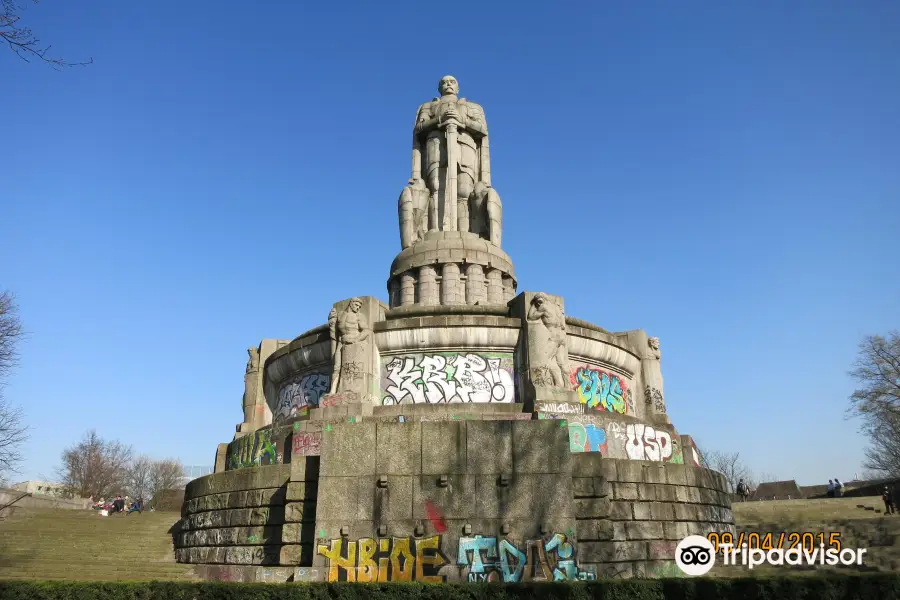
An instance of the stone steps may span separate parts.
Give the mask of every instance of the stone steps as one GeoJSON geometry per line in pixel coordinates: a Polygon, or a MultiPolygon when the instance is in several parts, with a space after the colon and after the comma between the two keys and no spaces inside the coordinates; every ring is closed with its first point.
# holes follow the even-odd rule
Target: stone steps
{"type": "Polygon", "coordinates": [[[196,581],[193,567],[176,563],[170,531],[180,518],[179,512],[160,512],[102,517],[93,511],[29,509],[16,512],[0,523],[0,579],[26,579],[94,581],[161,580],[196,581]]]}

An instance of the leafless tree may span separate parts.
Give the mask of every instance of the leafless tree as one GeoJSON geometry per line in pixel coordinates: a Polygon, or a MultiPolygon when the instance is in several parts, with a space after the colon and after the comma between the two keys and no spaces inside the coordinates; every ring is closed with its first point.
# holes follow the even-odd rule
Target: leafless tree
{"type": "Polygon", "coordinates": [[[5,482],[8,475],[17,471],[17,467],[23,458],[21,450],[28,438],[28,428],[24,424],[24,415],[21,409],[14,406],[2,397],[4,381],[18,361],[18,346],[24,334],[18,315],[18,309],[13,295],[7,291],[0,293],[0,482],[5,482]]]}
{"type": "Polygon", "coordinates": [[[93,496],[95,499],[123,492],[128,480],[128,471],[132,457],[132,449],[118,441],[101,439],[95,430],[89,430],[80,442],[64,450],[62,457],[62,465],[58,470],[58,479],[71,495],[84,498],[93,496]]]}
{"type": "Polygon", "coordinates": [[[152,461],[149,476],[149,490],[152,497],[156,498],[159,493],[165,490],[178,488],[182,479],[184,471],[184,467],[180,461],[173,459],[152,461]]]}
{"type": "Polygon", "coordinates": [[[151,483],[151,476],[155,464],[154,460],[146,456],[139,456],[131,462],[127,469],[126,480],[126,488],[131,497],[145,499],[150,497],[151,483]]]}
{"type": "Polygon", "coordinates": [[[731,492],[735,492],[739,481],[743,479],[748,486],[752,489],[756,487],[756,482],[752,472],[742,461],[738,452],[731,452],[733,453],[712,450],[705,448],[700,451],[701,461],[701,466],[717,471],[723,474],[728,482],[731,492]]]}
{"type": "Polygon", "coordinates": [[[900,477],[900,331],[893,330],[886,337],[875,335],[866,337],[860,344],[858,357],[850,374],[861,386],[851,394],[850,417],[862,418],[862,431],[869,436],[869,446],[866,450],[865,468],[881,473],[883,477],[900,477]]]}
{"type": "MultiPolygon", "coordinates": [[[[76,66],[84,66],[92,63],[94,59],[84,62],[71,62],[58,58],[54,58],[49,55],[50,46],[45,47],[29,28],[20,24],[22,7],[17,0],[0,0],[0,37],[17,56],[27,62],[36,58],[58,69],[63,67],[76,66]]],[[[31,0],[36,5],[40,0],[31,0]]]]}

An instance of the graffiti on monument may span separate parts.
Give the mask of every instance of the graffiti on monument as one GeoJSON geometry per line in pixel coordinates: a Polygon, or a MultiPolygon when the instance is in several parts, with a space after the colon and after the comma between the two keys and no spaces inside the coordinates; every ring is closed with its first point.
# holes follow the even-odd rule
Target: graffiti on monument
{"type": "Polygon", "coordinates": [[[575,544],[569,541],[564,534],[556,533],[545,540],[541,539],[529,540],[519,546],[507,539],[481,535],[460,538],[457,556],[457,565],[467,571],[467,577],[469,582],[496,581],[508,583],[538,581],[596,580],[595,573],[577,568],[575,554],[575,544]]]}
{"type": "Polygon", "coordinates": [[[661,462],[669,462],[673,455],[673,446],[671,434],[663,430],[656,429],[649,425],[639,424],[628,424],[625,429],[625,448],[628,458],[635,460],[645,460],[661,462]]]}
{"type": "Polygon", "coordinates": [[[384,358],[383,405],[462,402],[467,403],[512,403],[515,399],[513,380],[513,359],[511,354],[491,353],[437,353],[384,358]]]}
{"type": "Polygon", "coordinates": [[[583,452],[599,452],[604,456],[608,456],[606,433],[602,427],[596,424],[584,423],[569,423],[568,428],[570,444],[570,451],[574,453],[583,452]]]}
{"type": "Polygon", "coordinates": [[[626,399],[630,399],[626,385],[618,375],[612,374],[594,367],[584,366],[576,369],[570,376],[571,382],[578,393],[580,401],[589,408],[622,414],[628,414],[633,411],[633,403],[629,403],[626,399]],[[628,411],[630,404],[632,405],[632,410],[628,411]]]}
{"type": "Polygon", "coordinates": [[[226,465],[228,470],[253,467],[263,465],[281,464],[282,457],[277,448],[277,444],[272,441],[272,429],[264,429],[252,432],[230,443],[227,452],[226,465]]]}
{"type": "Polygon", "coordinates": [[[289,418],[295,418],[307,415],[310,408],[318,407],[322,396],[328,392],[330,383],[330,376],[323,373],[309,373],[290,380],[280,388],[276,407],[273,411],[273,417],[277,420],[289,418]]]}
{"type": "Polygon", "coordinates": [[[354,541],[338,538],[330,540],[330,544],[318,544],[316,553],[326,558],[328,571],[326,579],[330,582],[338,581],[359,582],[385,582],[412,581],[438,583],[444,581],[445,577],[438,574],[439,568],[449,562],[441,551],[441,535],[422,538],[404,537],[364,538],[354,541]]]}
{"type": "Polygon", "coordinates": [[[322,432],[298,432],[293,434],[292,443],[292,457],[305,456],[319,456],[321,453],[321,448],[322,432]]]}

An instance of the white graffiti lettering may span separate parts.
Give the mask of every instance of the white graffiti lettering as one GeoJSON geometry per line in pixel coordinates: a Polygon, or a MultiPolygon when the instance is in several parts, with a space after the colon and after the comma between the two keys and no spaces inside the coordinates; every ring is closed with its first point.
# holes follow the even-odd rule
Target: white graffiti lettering
{"type": "Polygon", "coordinates": [[[329,390],[330,379],[328,375],[320,373],[311,373],[303,376],[284,385],[279,392],[278,404],[273,412],[276,418],[284,418],[297,416],[304,409],[318,406],[321,398],[329,390]]]}
{"type": "Polygon", "coordinates": [[[543,412],[555,414],[584,414],[584,405],[571,403],[536,403],[535,410],[538,412],[543,412]]]}
{"type": "Polygon", "coordinates": [[[515,395],[512,377],[508,369],[503,367],[501,358],[487,358],[474,354],[438,354],[421,356],[418,360],[413,357],[395,357],[385,365],[386,373],[383,387],[386,394],[382,404],[389,405],[404,403],[512,403],[515,395]]]}
{"type": "Polygon", "coordinates": [[[660,430],[656,430],[649,425],[637,424],[629,424],[626,428],[626,438],[625,447],[629,458],[635,460],[665,461],[672,456],[673,448],[670,433],[660,430]]]}

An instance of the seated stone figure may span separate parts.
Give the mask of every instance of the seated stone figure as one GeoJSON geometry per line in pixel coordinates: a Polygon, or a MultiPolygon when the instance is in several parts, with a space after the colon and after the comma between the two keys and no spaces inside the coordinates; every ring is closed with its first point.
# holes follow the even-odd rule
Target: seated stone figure
{"type": "Polygon", "coordinates": [[[501,247],[502,217],[502,204],[498,193],[491,187],[478,181],[468,199],[469,231],[476,234],[497,246],[501,247]]]}

